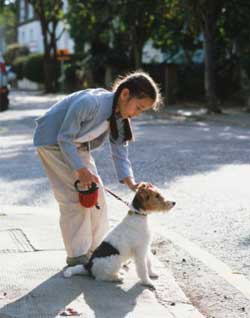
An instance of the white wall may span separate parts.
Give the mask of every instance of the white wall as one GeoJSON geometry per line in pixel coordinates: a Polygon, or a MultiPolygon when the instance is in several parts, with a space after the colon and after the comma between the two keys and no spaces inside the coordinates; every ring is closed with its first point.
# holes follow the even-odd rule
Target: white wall
{"type": "MultiPolygon", "coordinates": [[[[43,40],[40,23],[39,21],[33,21],[22,25],[18,27],[18,43],[25,45],[29,47],[31,52],[41,52],[41,54],[44,50],[43,44],[43,40]]],[[[64,31],[57,44],[58,49],[63,49],[67,48],[72,54],[74,51],[74,43],[72,39],[70,37],[68,32],[64,31]]],[[[57,29],[57,35],[58,37],[61,33],[63,28],[63,23],[59,22],[57,29]]]]}
{"type": "Polygon", "coordinates": [[[29,47],[31,52],[43,52],[43,40],[41,30],[40,22],[38,21],[33,21],[26,24],[24,24],[18,27],[18,43],[29,47]]]}
{"type": "MultiPolygon", "coordinates": [[[[18,43],[25,45],[29,47],[31,52],[38,52],[42,53],[44,50],[43,44],[43,40],[40,23],[39,21],[34,21],[25,23],[25,18],[32,19],[34,16],[34,12],[32,7],[29,3],[28,8],[28,12],[25,11],[26,6],[25,5],[25,0],[20,0],[20,5],[19,20],[22,24],[18,27],[18,43]]],[[[68,49],[70,53],[74,53],[74,43],[69,34],[68,31],[65,30],[60,38],[57,43],[58,49],[68,49]]],[[[64,23],[60,21],[56,30],[57,38],[62,32],[63,28],[65,29],[64,23]]],[[[67,12],[68,4],[67,0],[63,0],[63,8],[64,12],[67,12]]]]}

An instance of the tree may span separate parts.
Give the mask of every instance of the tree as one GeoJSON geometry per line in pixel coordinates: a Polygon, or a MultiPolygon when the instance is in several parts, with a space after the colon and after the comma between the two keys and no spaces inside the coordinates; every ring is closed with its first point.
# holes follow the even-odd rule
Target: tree
{"type": "Polygon", "coordinates": [[[205,64],[205,92],[207,103],[207,107],[209,112],[216,113],[221,113],[218,103],[216,93],[216,71],[215,67],[216,63],[216,38],[218,31],[218,24],[220,16],[222,12],[223,7],[225,0],[189,0],[184,2],[188,5],[187,8],[192,12],[194,20],[195,25],[201,30],[204,36],[204,42],[205,64]]]}
{"type": "Polygon", "coordinates": [[[44,66],[45,88],[46,92],[52,92],[56,90],[57,86],[56,70],[57,62],[57,43],[62,33],[57,37],[56,32],[58,25],[59,21],[63,19],[63,0],[53,0],[55,1],[47,0],[27,0],[32,5],[37,16],[40,22],[42,31],[43,38],[44,52],[44,66]]]}
{"type": "Polygon", "coordinates": [[[224,0],[161,0],[161,13],[160,32],[153,37],[156,38],[156,43],[161,46],[164,51],[170,53],[175,53],[181,49],[184,51],[186,59],[191,64],[191,57],[194,50],[200,47],[201,43],[199,39],[202,34],[203,36],[203,45],[205,58],[204,85],[207,107],[209,112],[213,112],[220,113],[217,100],[216,91],[216,40],[218,36],[218,26],[220,15],[222,11],[224,0]]]}
{"type": "Polygon", "coordinates": [[[157,22],[158,18],[161,13],[160,8],[161,0],[157,0],[137,1],[136,3],[130,0],[121,0],[116,2],[116,14],[118,23],[114,31],[124,35],[127,43],[127,48],[130,52],[131,57],[133,64],[136,69],[141,68],[142,64],[142,56],[143,48],[145,44],[148,39],[153,37],[155,26],[156,24],[159,25],[157,22]]]}
{"type": "Polygon", "coordinates": [[[77,56],[83,61],[85,67],[85,71],[88,70],[88,85],[98,85],[103,83],[104,79],[105,67],[108,63],[109,58],[112,54],[112,50],[109,45],[111,41],[112,31],[112,26],[111,24],[113,15],[112,10],[113,7],[108,5],[113,1],[109,0],[90,0],[86,1],[76,0],[69,0],[69,9],[67,17],[70,27],[70,33],[75,43],[75,51],[77,56]]]}
{"type": "Polygon", "coordinates": [[[233,69],[234,80],[238,85],[239,94],[248,107],[250,107],[250,31],[250,4],[248,1],[240,0],[232,0],[226,3],[223,9],[219,27],[220,31],[221,55],[226,57],[222,64],[222,71],[229,69],[233,69]]]}
{"type": "Polygon", "coordinates": [[[0,3],[0,26],[1,36],[4,36],[5,41],[7,45],[11,44],[15,42],[16,42],[17,34],[16,35],[17,25],[17,21],[16,17],[17,11],[17,6],[16,2],[12,2],[8,3],[3,0],[1,0],[0,3]]]}
{"type": "Polygon", "coordinates": [[[75,40],[77,51],[83,53],[87,42],[90,46],[89,52],[94,56],[99,53],[109,59],[119,56],[129,63],[129,68],[140,68],[142,65],[142,52],[145,42],[152,36],[153,30],[153,26],[157,20],[160,8],[156,5],[163,0],[151,0],[134,2],[130,0],[90,0],[84,2],[80,0],[70,0],[70,10],[68,15],[68,19],[70,24],[71,35],[75,40]]]}
{"type": "Polygon", "coordinates": [[[209,112],[220,112],[217,99],[217,95],[221,94],[219,81],[226,79],[228,83],[234,91],[238,89],[241,81],[233,78],[229,74],[236,74],[235,70],[238,69],[238,73],[247,73],[250,79],[250,60],[249,56],[250,50],[250,22],[249,18],[250,10],[250,2],[243,0],[234,0],[230,1],[220,0],[162,0],[162,12],[159,30],[155,34],[154,38],[156,43],[165,51],[175,53],[181,47],[184,51],[188,61],[188,55],[195,49],[199,48],[201,43],[203,44],[205,55],[205,68],[204,77],[207,106],[209,112]],[[196,41],[202,37],[202,42],[196,41]]]}
{"type": "Polygon", "coordinates": [[[197,49],[202,49],[201,31],[194,23],[193,19],[193,15],[185,6],[183,0],[160,0],[156,22],[154,26],[153,35],[154,45],[159,48],[164,52],[167,53],[167,59],[169,56],[170,60],[175,55],[183,51],[184,55],[184,59],[188,64],[192,64],[193,55],[197,49]]]}

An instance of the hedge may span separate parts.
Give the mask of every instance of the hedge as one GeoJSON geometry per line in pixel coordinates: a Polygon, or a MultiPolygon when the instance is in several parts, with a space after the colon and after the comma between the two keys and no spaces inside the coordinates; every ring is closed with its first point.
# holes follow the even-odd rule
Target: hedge
{"type": "Polygon", "coordinates": [[[12,67],[13,65],[13,70],[16,74],[17,75],[17,79],[19,80],[24,78],[24,64],[27,59],[27,56],[19,56],[21,57],[17,57],[13,62],[12,67]]]}
{"type": "Polygon", "coordinates": [[[45,82],[44,81],[43,54],[37,53],[33,53],[35,54],[30,54],[24,62],[23,69],[25,79],[26,78],[34,82],[41,83],[45,82]]]}
{"type": "Polygon", "coordinates": [[[4,54],[4,59],[6,64],[14,65],[13,64],[15,59],[22,56],[27,56],[30,52],[28,47],[21,45],[17,43],[15,43],[8,46],[6,51],[4,54]]]}
{"type": "Polygon", "coordinates": [[[33,54],[31,54],[27,56],[22,56],[15,59],[13,63],[13,69],[14,71],[17,75],[17,79],[21,79],[26,78],[34,82],[41,83],[45,82],[44,81],[43,59],[43,54],[37,53],[33,54]]]}

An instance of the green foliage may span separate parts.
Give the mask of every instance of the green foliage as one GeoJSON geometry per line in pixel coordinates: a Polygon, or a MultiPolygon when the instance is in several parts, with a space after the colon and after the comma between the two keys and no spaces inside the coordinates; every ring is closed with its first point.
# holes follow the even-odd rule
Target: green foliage
{"type": "Polygon", "coordinates": [[[18,57],[14,60],[13,65],[13,69],[16,74],[17,74],[17,78],[20,79],[26,78],[32,81],[39,83],[43,83],[44,79],[43,64],[43,55],[41,54],[29,54],[31,55],[18,57]]]}
{"type": "Polygon", "coordinates": [[[2,1],[2,3],[0,7],[0,29],[5,32],[4,33],[5,40],[7,44],[7,45],[12,43],[16,41],[16,22],[17,24],[16,17],[16,12],[17,8],[16,3],[11,3],[7,5],[2,1]]]}
{"type": "Polygon", "coordinates": [[[13,68],[13,70],[16,74],[17,75],[17,79],[20,80],[24,78],[24,63],[26,62],[27,58],[27,56],[21,56],[19,57],[18,57],[14,60],[12,64],[13,68]]]}
{"type": "Polygon", "coordinates": [[[116,16],[115,13],[115,2],[110,0],[90,0],[85,2],[78,0],[70,0],[69,3],[70,6],[67,18],[70,25],[70,33],[75,42],[75,47],[76,53],[82,61],[82,66],[87,74],[91,69],[92,76],[94,81],[94,85],[103,85],[105,70],[105,66],[109,64],[113,66],[117,66],[117,64],[123,64],[127,62],[127,49],[120,40],[119,47],[114,39],[115,36],[113,23],[116,16]]]}
{"type": "Polygon", "coordinates": [[[83,58],[89,55],[96,60],[91,64],[97,66],[96,61],[101,65],[110,64],[117,66],[123,64],[129,64],[130,67],[136,66],[141,63],[143,45],[153,35],[156,30],[158,16],[161,12],[159,6],[155,5],[160,3],[164,0],[156,0],[138,1],[136,4],[130,0],[120,0],[116,1],[110,0],[90,0],[84,2],[80,0],[69,0],[70,8],[67,18],[69,22],[71,35],[75,41],[76,45],[76,52],[80,54],[83,58]],[[88,42],[89,47],[85,46],[88,42]]]}
{"type": "Polygon", "coordinates": [[[249,56],[250,48],[250,18],[249,20],[250,12],[250,4],[248,1],[240,0],[233,0],[226,3],[223,8],[219,25],[219,29],[221,45],[222,51],[224,55],[228,55],[241,58],[242,56],[244,59],[249,56]]]}
{"type": "MultiPolygon", "coordinates": [[[[63,1],[61,0],[52,0],[54,1],[48,0],[44,0],[40,1],[34,0],[27,0],[33,7],[39,18],[41,19],[41,18],[48,22],[52,22],[56,20],[62,20],[64,15],[62,8],[63,8],[63,1]]],[[[50,29],[46,31],[50,32],[50,29]]]]}
{"type": "Polygon", "coordinates": [[[44,81],[43,59],[43,54],[35,53],[37,54],[30,54],[25,61],[23,67],[24,77],[32,81],[39,83],[43,83],[44,81]]]}
{"type": "Polygon", "coordinates": [[[181,0],[162,0],[159,9],[159,13],[155,22],[154,28],[155,32],[153,34],[152,38],[156,47],[160,48],[163,52],[167,53],[167,55],[171,60],[171,56],[178,55],[180,51],[184,51],[186,59],[191,64],[192,56],[196,50],[202,48],[202,43],[199,37],[200,31],[197,25],[193,28],[193,16],[190,11],[187,7],[187,1],[181,0]]]}
{"type": "Polygon", "coordinates": [[[90,0],[84,2],[80,0],[69,0],[70,5],[69,10],[67,17],[70,25],[70,31],[71,35],[75,41],[76,45],[76,53],[84,56],[87,52],[86,43],[90,43],[90,50],[94,49],[98,51],[104,50],[103,55],[105,55],[105,50],[108,46],[110,38],[110,30],[111,26],[110,24],[112,12],[108,12],[107,8],[109,7],[109,0],[106,5],[104,1],[90,0]]]}
{"type": "Polygon", "coordinates": [[[64,65],[65,78],[65,82],[66,90],[69,91],[73,91],[75,87],[76,89],[77,87],[77,72],[78,68],[75,62],[68,62],[68,63],[64,65]]]}
{"type": "Polygon", "coordinates": [[[24,56],[28,55],[29,53],[29,48],[25,46],[23,46],[17,43],[14,43],[8,46],[6,51],[4,54],[4,58],[6,63],[12,65],[14,61],[17,57],[24,56]]]}
{"type": "Polygon", "coordinates": [[[115,35],[118,39],[122,34],[124,43],[135,67],[141,67],[142,51],[144,45],[148,39],[152,38],[158,26],[158,20],[161,15],[161,6],[162,0],[154,1],[156,0],[139,1],[135,3],[129,0],[125,0],[116,2],[116,8],[115,8],[118,19],[119,22],[114,30],[115,35]]]}

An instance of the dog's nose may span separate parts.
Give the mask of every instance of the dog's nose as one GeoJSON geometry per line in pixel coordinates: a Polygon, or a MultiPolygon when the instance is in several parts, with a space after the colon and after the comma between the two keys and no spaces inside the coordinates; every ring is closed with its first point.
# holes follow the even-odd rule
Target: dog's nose
{"type": "Polygon", "coordinates": [[[176,204],[176,202],[172,202],[173,206],[177,205],[176,204]]]}

